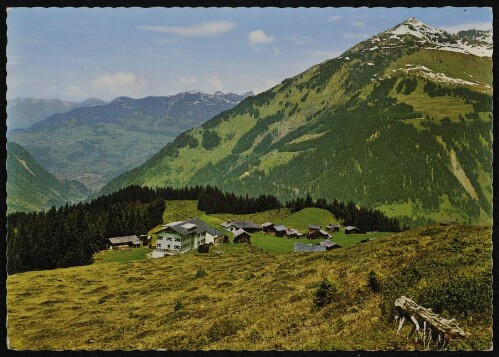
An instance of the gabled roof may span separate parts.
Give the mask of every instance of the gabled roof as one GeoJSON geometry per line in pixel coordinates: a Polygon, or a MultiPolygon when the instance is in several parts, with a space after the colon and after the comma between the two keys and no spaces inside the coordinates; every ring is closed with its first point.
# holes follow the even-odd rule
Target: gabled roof
{"type": "Polygon", "coordinates": [[[320,241],[320,245],[327,247],[332,247],[337,245],[337,243],[335,243],[329,240],[325,240],[321,242],[320,241]]]}
{"type": "Polygon", "coordinates": [[[353,229],[358,230],[358,228],[353,226],[347,226],[346,225],[345,230],[355,230],[353,229]]]}
{"type": "Polygon", "coordinates": [[[263,228],[268,227],[274,225],[272,222],[266,222],[261,225],[262,227],[263,228]]]}
{"type": "Polygon", "coordinates": [[[317,225],[309,225],[308,228],[311,229],[316,229],[318,230],[322,227],[321,226],[317,225]]]}
{"type": "Polygon", "coordinates": [[[164,223],[163,228],[169,227],[181,224],[182,223],[184,223],[184,221],[173,221],[175,222],[171,222],[167,224],[165,224],[164,223]]]}
{"type": "Polygon", "coordinates": [[[227,221],[221,224],[224,228],[227,228],[231,226],[231,221],[227,221]]]}
{"type": "Polygon", "coordinates": [[[318,244],[316,245],[301,243],[294,243],[294,252],[310,252],[325,251],[326,249],[326,247],[322,245],[318,244]]]}
{"type": "Polygon", "coordinates": [[[196,225],[192,223],[184,223],[186,224],[183,224],[179,227],[189,230],[193,230],[191,229],[196,228],[196,225]]]}
{"type": "Polygon", "coordinates": [[[330,224],[325,227],[327,228],[339,228],[341,227],[340,224],[330,224]]]}
{"type": "Polygon", "coordinates": [[[275,225],[274,228],[277,231],[286,231],[287,229],[288,228],[283,225],[275,225]]]}
{"type": "Polygon", "coordinates": [[[319,230],[320,233],[325,236],[330,237],[330,234],[323,230],[319,230]]]}
{"type": "Polygon", "coordinates": [[[236,230],[234,233],[233,231],[234,237],[234,238],[237,237],[242,234],[248,234],[246,235],[251,236],[250,234],[242,229],[240,229],[236,230]]]}
{"type": "Polygon", "coordinates": [[[130,243],[139,244],[141,243],[139,239],[136,235],[131,235],[133,236],[129,236],[117,237],[109,238],[109,241],[113,244],[117,244],[130,243]]]}
{"type": "Polygon", "coordinates": [[[212,227],[204,222],[198,218],[194,218],[187,221],[177,222],[173,222],[166,225],[165,229],[170,229],[174,231],[183,236],[188,235],[193,233],[200,234],[207,232],[214,236],[219,236],[224,234],[224,233],[212,227]],[[175,225],[172,223],[178,223],[175,225]]]}
{"type": "Polygon", "coordinates": [[[298,230],[290,228],[290,230],[289,228],[286,232],[287,235],[294,234],[300,234],[300,232],[298,230]]]}

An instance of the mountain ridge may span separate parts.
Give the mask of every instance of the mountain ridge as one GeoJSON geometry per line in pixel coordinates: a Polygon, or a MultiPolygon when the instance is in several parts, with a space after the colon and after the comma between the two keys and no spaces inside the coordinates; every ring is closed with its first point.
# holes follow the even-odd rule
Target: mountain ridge
{"type": "Polygon", "coordinates": [[[9,132],[10,132],[20,129],[24,129],[36,123],[53,114],[58,113],[67,112],[80,107],[88,107],[108,103],[100,99],[93,97],[81,102],[66,101],[61,99],[49,99],[29,97],[24,98],[20,97],[7,100],[7,125],[9,132]]]}
{"type": "Polygon", "coordinates": [[[456,219],[466,222],[491,218],[491,108],[492,80],[491,61],[482,42],[472,46],[463,38],[411,19],[355,45],[338,57],[316,65],[264,92],[246,99],[232,109],[214,117],[199,128],[183,133],[142,165],[114,179],[101,190],[99,194],[108,193],[131,184],[154,186],[175,186],[209,184],[240,194],[256,195],[269,192],[284,200],[309,193],[315,198],[328,196],[386,210],[396,215],[407,216],[407,223],[425,224],[427,220],[456,219]],[[476,200],[462,184],[469,181],[477,195],[476,200]],[[451,163],[452,151],[459,165],[451,163]],[[386,171],[395,164],[398,172],[386,171]],[[397,137],[407,138],[401,143],[397,137]]]}
{"type": "Polygon", "coordinates": [[[153,96],[136,99],[125,97],[118,97],[106,104],[74,109],[65,113],[56,113],[33,125],[26,129],[9,132],[8,139],[24,146],[41,165],[61,179],[78,180],[91,189],[96,190],[121,173],[145,161],[153,154],[183,131],[196,127],[217,114],[231,108],[245,97],[232,93],[225,94],[221,93],[211,94],[200,92],[192,93],[185,92],[170,96],[153,96]]]}

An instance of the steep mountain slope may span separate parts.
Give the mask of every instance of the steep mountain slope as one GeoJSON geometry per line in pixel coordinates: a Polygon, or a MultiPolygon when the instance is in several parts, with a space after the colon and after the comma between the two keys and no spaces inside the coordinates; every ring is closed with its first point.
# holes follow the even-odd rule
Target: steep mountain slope
{"type": "Polygon", "coordinates": [[[97,98],[91,98],[80,103],[60,100],[61,99],[48,99],[26,98],[17,98],[7,101],[7,122],[8,130],[22,129],[30,126],[56,113],[64,113],[79,107],[87,107],[105,104],[107,103],[97,98]]]}
{"type": "Polygon", "coordinates": [[[8,173],[6,186],[7,190],[7,209],[8,213],[18,211],[33,211],[47,209],[53,206],[59,206],[63,205],[67,202],[76,202],[85,198],[89,193],[88,189],[80,183],[75,181],[67,182],[58,180],[39,165],[24,148],[17,144],[12,142],[7,142],[7,169],[8,173]]]}
{"type": "Polygon", "coordinates": [[[153,154],[183,131],[197,126],[217,114],[233,107],[245,97],[235,94],[224,94],[220,92],[211,95],[196,91],[192,91],[168,97],[149,97],[138,99],[119,97],[108,104],[75,109],[69,112],[55,114],[35,124],[27,129],[14,132],[8,139],[23,145],[41,165],[60,178],[78,180],[90,188],[97,189],[116,176],[144,162],[153,154]]]}
{"type": "Polygon", "coordinates": [[[323,62],[259,95],[248,98],[231,110],[220,114],[197,129],[183,133],[143,165],[113,180],[100,193],[107,193],[133,183],[152,186],[210,184],[229,190],[252,195],[271,193],[284,200],[309,193],[314,197],[336,198],[382,209],[388,214],[407,217],[405,223],[420,224],[432,220],[453,219],[466,222],[491,221],[492,68],[490,43],[451,34],[424,24],[413,17],[391,29],[358,44],[337,58],[323,62]]]}

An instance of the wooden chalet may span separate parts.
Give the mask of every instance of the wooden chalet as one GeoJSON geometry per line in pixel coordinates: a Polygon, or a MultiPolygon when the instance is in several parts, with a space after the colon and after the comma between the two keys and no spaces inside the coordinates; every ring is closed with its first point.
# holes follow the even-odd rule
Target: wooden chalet
{"type": "Polygon", "coordinates": [[[118,237],[108,238],[108,239],[110,243],[110,249],[116,248],[120,247],[125,246],[133,248],[142,246],[141,245],[141,240],[135,235],[131,235],[133,236],[128,236],[118,237]]]}
{"type": "Polygon", "coordinates": [[[325,227],[327,231],[334,232],[339,232],[340,228],[340,225],[338,224],[330,224],[325,227]]]}
{"type": "Polygon", "coordinates": [[[325,247],[327,249],[325,250],[330,250],[342,247],[336,243],[332,242],[332,241],[328,239],[319,243],[320,245],[325,247]]]}
{"type": "Polygon", "coordinates": [[[261,225],[257,225],[251,221],[249,220],[235,220],[233,221],[229,221],[222,223],[222,227],[227,230],[231,231],[233,233],[238,230],[241,229],[245,230],[247,232],[255,232],[261,230],[261,225]]]}
{"type": "Polygon", "coordinates": [[[251,237],[249,233],[242,229],[238,229],[238,230],[234,232],[234,243],[249,243],[250,241],[250,237],[251,237]]]}
{"type": "Polygon", "coordinates": [[[357,234],[361,233],[360,229],[356,228],[358,227],[350,226],[346,226],[345,229],[345,234],[357,234]]]}
{"type": "Polygon", "coordinates": [[[278,237],[282,237],[286,235],[286,231],[289,229],[283,225],[274,225],[276,226],[272,226],[271,230],[268,232],[271,234],[278,237]]]}
{"type": "Polygon", "coordinates": [[[308,233],[307,236],[310,239],[327,239],[331,238],[331,235],[325,231],[323,230],[316,230],[318,231],[313,231],[308,233]]]}
{"type": "Polygon", "coordinates": [[[321,229],[321,226],[317,225],[309,225],[308,227],[309,233],[313,232],[318,231],[321,229]]]}
{"type": "Polygon", "coordinates": [[[301,237],[302,235],[298,230],[290,228],[286,232],[286,236],[289,238],[294,238],[301,237]]]}
{"type": "Polygon", "coordinates": [[[266,222],[261,225],[261,227],[263,232],[269,232],[272,228],[275,225],[271,222],[266,222]]]}

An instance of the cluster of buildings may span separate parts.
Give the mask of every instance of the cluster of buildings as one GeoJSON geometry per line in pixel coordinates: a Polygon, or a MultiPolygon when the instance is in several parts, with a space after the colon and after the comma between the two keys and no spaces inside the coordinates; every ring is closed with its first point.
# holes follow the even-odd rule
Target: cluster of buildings
{"type": "MultiPolygon", "coordinates": [[[[309,239],[323,239],[319,244],[312,244],[295,243],[294,250],[302,252],[323,251],[340,247],[339,245],[331,241],[331,233],[340,231],[340,224],[331,224],[326,226],[324,231],[319,225],[308,225],[308,232],[304,234],[295,229],[287,227],[281,224],[275,224],[271,222],[266,222],[262,224],[256,224],[249,220],[238,220],[228,221],[221,224],[222,230],[216,229],[198,218],[194,218],[186,221],[177,221],[162,225],[162,229],[157,233],[156,246],[152,254],[152,258],[157,258],[186,252],[197,248],[201,252],[207,252],[210,245],[218,245],[229,241],[226,232],[232,232],[234,243],[241,243],[250,242],[252,232],[260,232],[277,237],[296,238],[305,237],[309,239]]],[[[110,249],[127,249],[131,247],[150,246],[150,236],[143,235],[139,237],[131,236],[109,238],[110,249]]],[[[348,226],[344,228],[346,234],[359,233],[358,227],[348,226]]]]}

